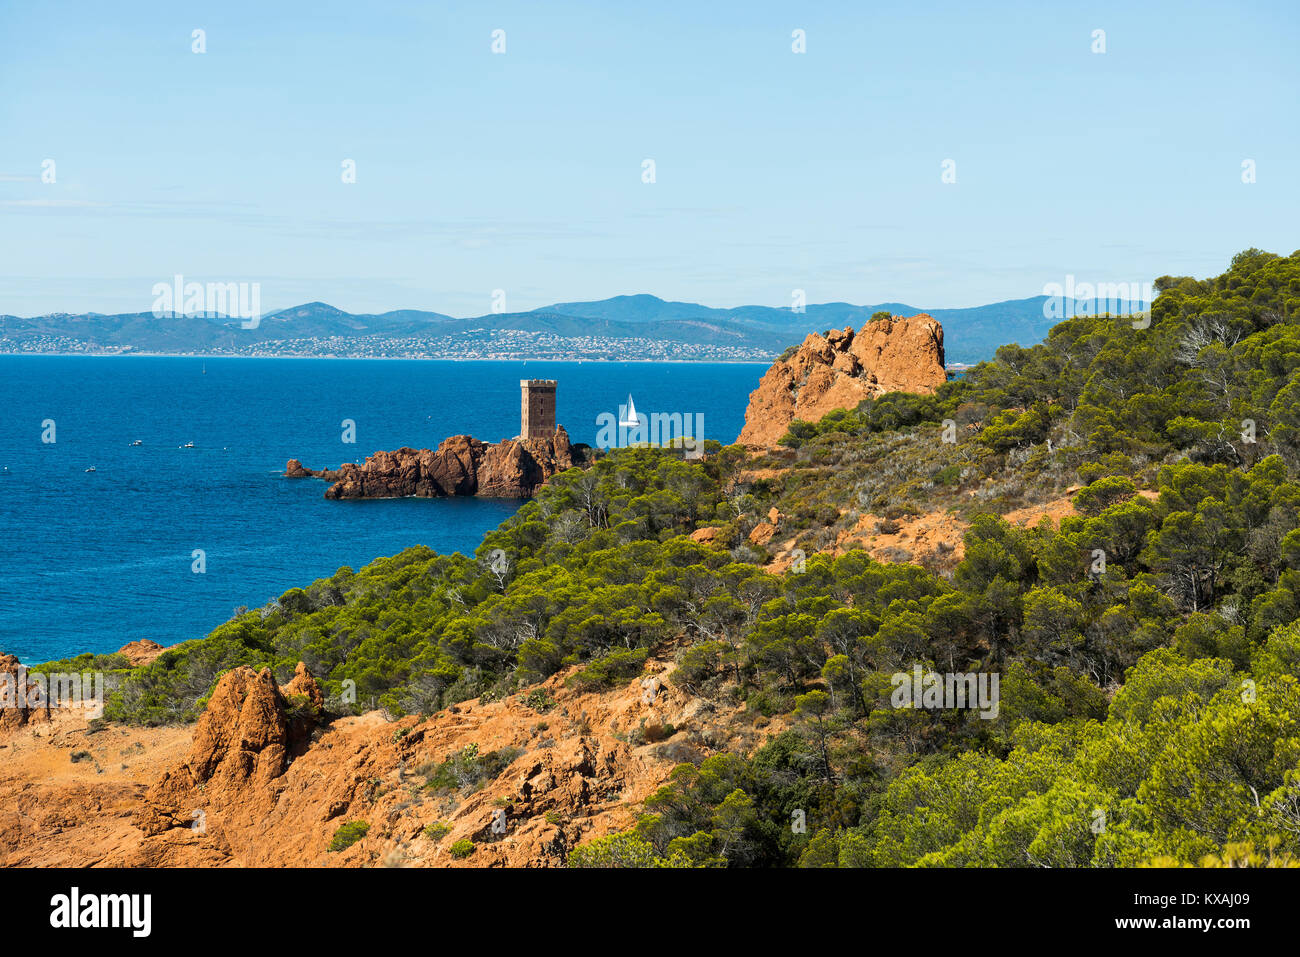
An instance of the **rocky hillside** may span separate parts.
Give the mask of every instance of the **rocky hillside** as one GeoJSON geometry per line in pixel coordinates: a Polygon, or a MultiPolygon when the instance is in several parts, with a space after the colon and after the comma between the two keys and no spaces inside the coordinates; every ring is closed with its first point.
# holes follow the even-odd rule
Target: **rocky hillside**
{"type": "Polygon", "coordinates": [[[828,332],[825,336],[811,333],[794,352],[774,363],[751,395],[739,443],[749,447],[772,447],[795,419],[814,422],[835,408],[853,409],[863,400],[894,391],[930,394],[945,382],[943,327],[924,312],[909,318],[896,317],[869,322],[855,334],[853,327],[828,332]]]}
{"type": "Polygon", "coordinates": [[[671,653],[647,662],[647,675],[610,690],[585,691],[568,686],[574,668],[500,702],[465,701],[429,717],[390,721],[380,712],[329,720],[319,685],[301,664],[289,684],[277,687],[268,669],[235,668],[220,679],[200,720],[194,726],[145,729],[88,722],[80,712],[64,712],[1,737],[0,790],[9,797],[0,813],[0,866],[560,866],[576,844],[633,825],[641,802],[666,781],[674,766],[725,750],[751,752],[784,723],[689,695],[674,682],[671,653]]]}
{"type": "Polygon", "coordinates": [[[326,499],[471,496],[514,498],[530,496],[553,475],[586,462],[588,446],[571,444],[564,426],[559,426],[549,439],[510,439],[490,445],[465,434],[447,438],[434,450],[404,447],[395,451],[379,451],[369,456],[364,464],[345,463],[335,470],[311,470],[294,458],[287,463],[285,475],[292,478],[317,477],[332,483],[325,493],[326,499]]]}

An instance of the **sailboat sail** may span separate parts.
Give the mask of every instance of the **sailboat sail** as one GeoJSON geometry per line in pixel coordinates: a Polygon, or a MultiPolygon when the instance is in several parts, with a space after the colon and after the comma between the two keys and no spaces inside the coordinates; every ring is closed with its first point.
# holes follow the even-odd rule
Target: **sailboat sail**
{"type": "Polygon", "coordinates": [[[620,425],[631,428],[639,426],[640,422],[638,416],[632,397],[629,392],[626,406],[620,409],[620,425]]]}

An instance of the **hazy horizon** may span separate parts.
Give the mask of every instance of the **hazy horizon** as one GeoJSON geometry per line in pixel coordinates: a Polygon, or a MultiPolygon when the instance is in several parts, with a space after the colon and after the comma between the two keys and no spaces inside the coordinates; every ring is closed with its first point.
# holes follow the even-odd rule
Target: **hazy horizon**
{"type": "MultiPolygon", "coordinates": [[[[364,312],[354,312],[344,309],[329,301],[318,298],[263,308],[262,317],[316,304],[330,307],[350,315],[367,315],[376,316],[401,312],[416,312],[441,315],[455,319],[468,319],[484,317],[492,314],[492,309],[460,315],[440,309],[421,306],[391,307],[364,312]]],[[[569,304],[603,302],[624,298],[650,297],[665,303],[695,305],[710,309],[789,308],[789,304],[773,306],[762,303],[739,303],[715,306],[680,300],[672,300],[650,293],[639,292],[622,294],[591,300],[566,298],[528,309],[509,310],[513,313],[528,313],[569,304]]],[[[1044,298],[1040,293],[993,302],[954,306],[933,306],[897,301],[892,302],[923,310],[931,308],[937,311],[951,309],[973,309],[1044,298]]],[[[0,313],[14,318],[29,319],[55,315],[102,315],[106,316],[150,313],[149,307],[127,313],[89,309],[77,314],[65,309],[30,315],[20,315],[12,313],[0,313]]],[[[858,308],[885,303],[852,303],[842,300],[823,302],[807,302],[806,307],[846,305],[858,308]]],[[[230,319],[240,318],[232,312],[224,316],[230,319]]]]}

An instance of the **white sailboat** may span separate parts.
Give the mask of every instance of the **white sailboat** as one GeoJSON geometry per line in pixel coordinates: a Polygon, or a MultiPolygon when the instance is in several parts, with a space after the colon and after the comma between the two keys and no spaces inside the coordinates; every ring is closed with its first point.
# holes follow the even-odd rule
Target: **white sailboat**
{"type": "Polygon", "coordinates": [[[640,424],[637,412],[632,397],[629,392],[626,406],[620,408],[620,416],[619,425],[624,427],[633,428],[638,427],[640,424]]]}

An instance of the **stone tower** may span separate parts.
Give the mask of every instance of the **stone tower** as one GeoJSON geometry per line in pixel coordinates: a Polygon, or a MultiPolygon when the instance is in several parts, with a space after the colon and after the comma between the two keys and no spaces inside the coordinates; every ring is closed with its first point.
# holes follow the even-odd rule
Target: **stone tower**
{"type": "Polygon", "coordinates": [[[522,403],[521,408],[521,439],[551,439],[556,431],[556,380],[521,380],[522,403]]]}

